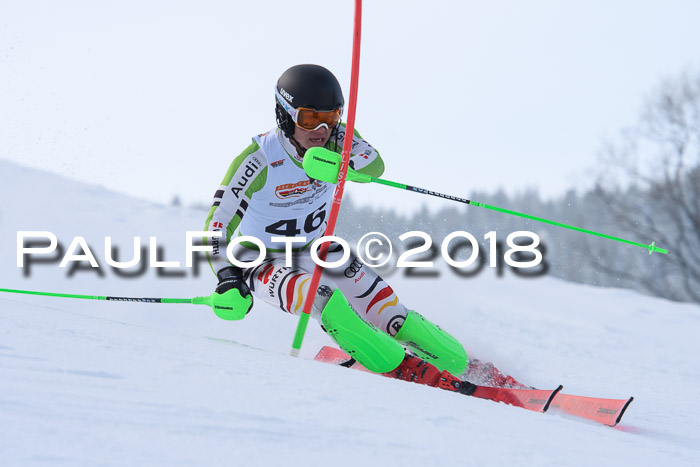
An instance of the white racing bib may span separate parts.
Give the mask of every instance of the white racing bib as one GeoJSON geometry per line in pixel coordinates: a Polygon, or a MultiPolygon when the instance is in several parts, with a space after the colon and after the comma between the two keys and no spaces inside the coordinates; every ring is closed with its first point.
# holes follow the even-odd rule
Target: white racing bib
{"type": "MultiPolygon", "coordinates": [[[[240,235],[252,235],[261,240],[269,250],[284,250],[284,245],[279,242],[272,242],[271,238],[276,236],[295,237],[306,237],[307,243],[323,235],[333,196],[334,184],[309,179],[304,170],[292,161],[292,154],[296,155],[296,151],[277,130],[254,138],[267,159],[267,179],[262,189],[254,193],[239,228],[240,235]]],[[[296,248],[304,244],[295,244],[296,248]]]]}

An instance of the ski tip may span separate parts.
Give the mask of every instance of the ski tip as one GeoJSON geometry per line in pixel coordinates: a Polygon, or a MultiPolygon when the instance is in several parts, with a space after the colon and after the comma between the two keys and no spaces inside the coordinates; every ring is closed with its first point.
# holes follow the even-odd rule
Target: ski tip
{"type": "Polygon", "coordinates": [[[634,399],[634,397],[630,397],[620,411],[620,412],[613,426],[616,426],[621,420],[625,412],[634,399]]]}
{"type": "Polygon", "coordinates": [[[563,385],[559,385],[555,390],[553,390],[549,398],[542,411],[544,413],[545,411],[546,413],[549,408],[556,395],[563,389],[563,385]]]}

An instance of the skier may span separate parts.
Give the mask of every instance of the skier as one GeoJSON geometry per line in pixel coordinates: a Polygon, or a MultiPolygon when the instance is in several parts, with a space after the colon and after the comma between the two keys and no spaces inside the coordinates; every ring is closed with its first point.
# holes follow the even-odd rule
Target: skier
{"type": "MultiPolygon", "coordinates": [[[[249,311],[255,297],[292,314],[300,314],[305,299],[313,299],[311,316],[319,320],[336,343],[362,365],[376,373],[469,394],[476,386],[453,376],[465,373],[469,360],[463,346],[452,336],[416,312],[407,309],[390,286],[352,253],[342,266],[324,272],[318,288],[309,296],[309,284],[315,264],[309,253],[309,245],[324,234],[335,185],[309,178],[301,165],[308,148],[321,147],[340,153],[347,132],[341,120],[344,100],[339,82],[330,71],[320,66],[305,64],[291,67],[279,77],[275,90],[277,128],[253,138],[252,143],[233,161],[216,193],[206,223],[206,231],[222,233],[220,238],[203,239],[213,247],[208,255],[211,266],[218,279],[216,292],[229,298],[233,304],[230,310],[220,310],[216,312],[223,319],[242,319],[249,311]],[[263,243],[267,252],[262,264],[244,270],[231,264],[225,255],[231,239],[243,235],[255,237],[263,243]],[[304,242],[287,245],[278,238],[304,237],[304,242]],[[292,247],[292,264],[287,266],[285,250],[288,246],[292,247]]],[[[380,154],[355,131],[353,138],[350,165],[359,172],[378,177],[384,172],[384,166],[380,154]]],[[[233,245],[232,254],[239,261],[253,260],[259,256],[258,247],[249,241],[233,245]]],[[[344,255],[340,244],[330,243],[327,262],[339,261],[344,255]]]]}

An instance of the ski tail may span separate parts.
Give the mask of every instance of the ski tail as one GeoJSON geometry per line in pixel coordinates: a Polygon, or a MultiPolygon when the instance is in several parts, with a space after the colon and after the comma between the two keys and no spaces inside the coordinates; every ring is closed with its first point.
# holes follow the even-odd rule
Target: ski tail
{"type": "Polygon", "coordinates": [[[633,397],[626,399],[614,399],[596,398],[564,394],[557,394],[552,403],[552,407],[564,413],[584,418],[604,424],[611,427],[617,425],[621,420],[626,410],[634,399],[633,397]]]}
{"type": "Polygon", "coordinates": [[[339,365],[347,361],[351,358],[350,356],[340,349],[329,346],[323,346],[314,358],[315,361],[319,361],[327,363],[339,365]]]}
{"type": "Polygon", "coordinates": [[[316,361],[338,365],[362,371],[369,372],[366,368],[356,361],[346,353],[343,350],[329,346],[324,346],[313,359],[316,361]]]}

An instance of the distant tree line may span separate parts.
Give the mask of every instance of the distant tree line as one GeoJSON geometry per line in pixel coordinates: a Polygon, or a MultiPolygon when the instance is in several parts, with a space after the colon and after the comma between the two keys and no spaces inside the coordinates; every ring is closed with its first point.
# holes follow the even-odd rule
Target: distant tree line
{"type": "MultiPolygon", "coordinates": [[[[424,208],[409,216],[398,214],[391,209],[358,207],[348,195],[344,199],[337,229],[345,239],[356,241],[369,229],[380,231],[395,239],[404,232],[418,230],[428,232],[438,247],[444,237],[453,231],[464,230],[474,234],[488,253],[488,246],[482,237],[487,232],[496,230],[503,240],[508,233],[522,229],[539,234],[547,251],[545,257],[549,267],[548,274],[566,280],[599,286],[623,287],[674,300],[700,303],[700,73],[687,73],[663,83],[649,101],[637,127],[623,131],[620,144],[607,146],[602,157],[600,174],[593,188],[580,194],[572,189],[557,199],[542,200],[534,188],[510,197],[500,190],[494,193],[475,192],[468,194],[471,199],[646,244],[656,241],[656,245],[669,250],[670,255],[650,254],[641,248],[476,207],[445,201],[445,207],[436,213],[424,208]]],[[[406,197],[419,195],[406,193],[406,197]]]]}

